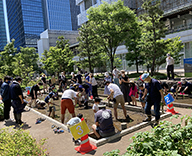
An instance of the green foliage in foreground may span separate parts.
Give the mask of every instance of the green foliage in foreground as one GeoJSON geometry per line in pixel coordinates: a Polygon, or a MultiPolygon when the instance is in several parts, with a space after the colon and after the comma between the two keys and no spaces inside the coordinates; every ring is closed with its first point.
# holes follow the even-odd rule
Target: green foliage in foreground
{"type": "MultiPolygon", "coordinates": [[[[192,117],[186,116],[185,116],[181,118],[181,120],[185,119],[185,126],[183,127],[182,128],[181,123],[177,124],[173,124],[172,122],[165,121],[161,122],[159,127],[156,127],[149,132],[148,131],[144,132],[137,133],[136,135],[132,137],[133,141],[128,147],[126,153],[122,156],[187,156],[192,155],[192,117]]],[[[105,156],[119,156],[120,151],[118,150],[112,150],[114,151],[104,153],[105,156]]]]}
{"type": "Polygon", "coordinates": [[[4,104],[2,103],[0,103],[0,116],[3,116],[4,114],[4,104]]]}
{"type": "Polygon", "coordinates": [[[12,155],[16,156],[21,155],[35,155],[42,156],[46,155],[46,149],[45,151],[42,147],[45,142],[45,139],[43,139],[38,143],[37,144],[36,139],[33,139],[31,135],[27,132],[21,129],[16,129],[4,128],[0,130],[0,156],[8,156],[12,155]]]}

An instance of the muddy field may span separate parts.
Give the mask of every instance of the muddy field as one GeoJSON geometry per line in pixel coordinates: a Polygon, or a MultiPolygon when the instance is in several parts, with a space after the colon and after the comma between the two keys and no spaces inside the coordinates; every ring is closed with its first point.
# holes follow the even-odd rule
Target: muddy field
{"type": "MultiPolygon", "coordinates": [[[[142,122],[143,119],[145,119],[145,115],[144,114],[139,112],[127,111],[127,114],[130,116],[131,120],[132,121],[125,121],[124,119],[123,111],[120,109],[118,109],[118,119],[120,120],[116,121],[113,117],[114,124],[120,128],[121,130],[121,124],[122,122],[126,122],[128,128],[132,126],[142,122]]],[[[91,126],[94,124],[94,113],[92,109],[92,107],[93,103],[89,103],[89,109],[85,109],[82,107],[76,106],[75,110],[76,116],[79,113],[83,114],[84,118],[88,120],[87,121],[88,126],[92,132],[91,126]]],[[[60,115],[61,117],[60,108],[60,100],[54,100],[55,105],[56,109],[55,115],[56,113],[55,119],[59,121],[60,121],[60,115]]],[[[36,110],[42,113],[43,114],[48,115],[48,108],[46,107],[45,109],[41,109],[33,108],[36,110]]],[[[71,114],[69,114],[68,110],[66,110],[65,119],[65,125],[70,118],[71,118],[71,114]]],[[[45,94],[43,96],[37,97],[42,100],[47,96],[45,94]]],[[[113,108],[111,107],[107,107],[108,110],[109,108],[112,112],[113,115],[113,108]]]]}

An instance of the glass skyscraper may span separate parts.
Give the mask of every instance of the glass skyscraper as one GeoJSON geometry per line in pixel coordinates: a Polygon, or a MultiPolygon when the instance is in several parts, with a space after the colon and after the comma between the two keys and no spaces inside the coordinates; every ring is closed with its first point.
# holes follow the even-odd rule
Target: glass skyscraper
{"type": "Polygon", "coordinates": [[[72,23],[71,16],[70,5],[70,1],[68,0],[42,0],[43,2],[44,9],[45,23],[47,29],[52,30],[72,30],[72,23]]]}
{"type": "Polygon", "coordinates": [[[7,43],[6,31],[5,22],[4,12],[3,5],[3,0],[0,0],[0,50],[1,52],[4,48],[4,47],[7,43]]]}
{"type": "Polygon", "coordinates": [[[45,30],[44,19],[43,13],[42,0],[6,0],[7,4],[7,8],[8,20],[9,25],[10,37],[11,39],[15,39],[15,45],[18,49],[20,47],[18,46],[27,47],[37,47],[37,39],[39,39],[40,33],[41,33],[45,30]]]}

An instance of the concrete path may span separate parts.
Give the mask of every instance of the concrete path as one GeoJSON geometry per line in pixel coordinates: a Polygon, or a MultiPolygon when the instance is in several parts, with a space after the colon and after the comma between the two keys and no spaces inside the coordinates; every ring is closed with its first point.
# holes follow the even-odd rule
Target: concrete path
{"type": "MultiPolygon", "coordinates": [[[[30,132],[30,133],[33,137],[37,139],[37,141],[41,140],[42,138],[46,138],[47,140],[45,147],[47,150],[50,156],[77,156],[82,154],[76,152],[74,149],[75,147],[72,141],[72,135],[65,131],[64,133],[59,134],[55,134],[52,129],[51,127],[53,123],[48,120],[46,120],[39,124],[35,124],[37,118],[41,117],[40,116],[31,111],[25,111],[27,112],[23,112],[22,120],[24,121],[26,125],[23,128],[30,132]]],[[[139,130],[135,132],[123,137],[118,140],[111,142],[99,147],[94,151],[91,152],[85,155],[87,155],[102,156],[104,152],[113,150],[114,149],[119,149],[121,152],[121,154],[125,153],[128,146],[132,141],[130,139],[134,134],[138,132],[142,132],[148,130],[152,129],[151,128],[150,126],[147,127],[139,130]]],[[[181,114],[178,116],[182,117],[184,115],[190,115],[190,117],[192,113],[192,109],[174,108],[181,114]]],[[[6,127],[12,125],[14,126],[14,122],[9,122],[5,123],[4,121],[0,123],[0,128],[6,127]]],[[[180,122],[180,118],[176,119],[172,119],[173,123],[178,123],[180,122]]],[[[11,117],[13,118],[12,111],[11,113],[11,117]]],[[[170,118],[164,120],[170,120],[170,118]]]]}

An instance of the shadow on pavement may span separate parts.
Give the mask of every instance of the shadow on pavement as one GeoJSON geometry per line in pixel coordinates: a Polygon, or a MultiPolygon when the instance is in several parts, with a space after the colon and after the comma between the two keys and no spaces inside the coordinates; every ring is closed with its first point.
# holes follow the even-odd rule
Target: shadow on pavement
{"type": "Polygon", "coordinates": [[[25,130],[26,129],[28,129],[32,127],[30,126],[26,123],[24,123],[21,125],[19,125],[12,121],[7,121],[7,123],[6,121],[4,125],[8,127],[11,126],[15,126],[12,128],[16,129],[17,128],[21,128],[25,130]]]}

